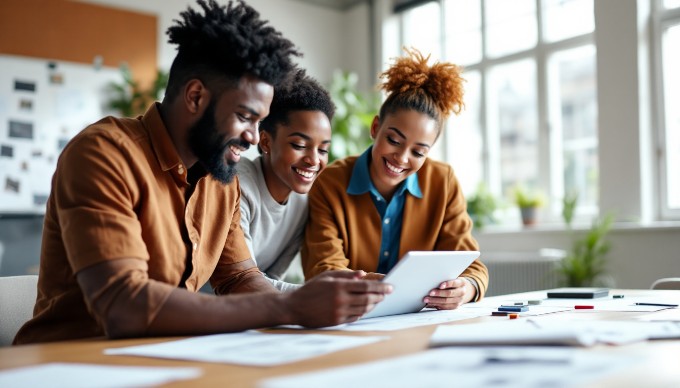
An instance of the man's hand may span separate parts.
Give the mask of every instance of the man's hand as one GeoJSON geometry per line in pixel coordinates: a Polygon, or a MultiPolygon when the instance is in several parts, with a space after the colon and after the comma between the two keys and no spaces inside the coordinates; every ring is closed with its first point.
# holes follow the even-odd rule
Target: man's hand
{"type": "Polygon", "coordinates": [[[428,295],[424,297],[423,301],[426,303],[426,307],[435,308],[439,310],[449,310],[458,308],[463,304],[471,301],[475,294],[475,288],[470,282],[462,278],[458,278],[453,280],[449,280],[441,283],[439,287],[431,290],[428,295]]]}
{"type": "Polygon", "coordinates": [[[384,299],[384,295],[392,292],[392,286],[377,281],[360,279],[366,274],[362,271],[332,271],[315,277],[297,290],[287,295],[285,300],[291,323],[313,328],[318,327],[331,326],[356,321],[360,316],[373,309],[375,305],[384,299]]]}

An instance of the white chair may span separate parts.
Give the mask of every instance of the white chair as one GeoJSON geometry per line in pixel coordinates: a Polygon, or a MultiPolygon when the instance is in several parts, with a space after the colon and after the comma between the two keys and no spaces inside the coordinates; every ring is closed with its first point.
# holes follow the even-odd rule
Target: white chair
{"type": "Polygon", "coordinates": [[[652,284],[651,289],[656,290],[680,290],[680,276],[675,278],[662,278],[657,280],[652,284]]]}
{"type": "Polygon", "coordinates": [[[38,275],[24,275],[16,276],[0,277],[0,346],[10,346],[16,334],[23,324],[32,317],[37,294],[37,287],[38,275]]]}

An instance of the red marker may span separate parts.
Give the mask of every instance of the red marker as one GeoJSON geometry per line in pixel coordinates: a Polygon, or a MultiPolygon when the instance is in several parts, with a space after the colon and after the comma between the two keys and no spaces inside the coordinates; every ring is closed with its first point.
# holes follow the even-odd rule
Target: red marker
{"type": "Polygon", "coordinates": [[[594,309],[594,306],[590,305],[575,305],[575,309],[594,309]]]}

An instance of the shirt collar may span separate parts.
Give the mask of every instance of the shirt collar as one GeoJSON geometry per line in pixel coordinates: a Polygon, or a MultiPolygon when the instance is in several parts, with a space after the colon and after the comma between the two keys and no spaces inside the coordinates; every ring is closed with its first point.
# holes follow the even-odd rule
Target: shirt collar
{"type": "Polygon", "coordinates": [[[160,115],[159,108],[159,103],[156,102],[149,107],[146,112],[141,118],[141,120],[149,134],[152,148],[153,148],[157,159],[161,168],[165,171],[178,167],[182,161],[165,125],[160,115]]]}
{"type": "MultiPolygon", "coordinates": [[[[351,195],[358,195],[370,192],[377,194],[379,194],[370,177],[369,171],[370,155],[371,157],[372,145],[357,159],[353,169],[348,188],[347,193],[351,195]]],[[[422,198],[422,192],[419,186],[417,173],[409,176],[399,187],[394,195],[401,195],[406,191],[418,198],[422,198]]]]}

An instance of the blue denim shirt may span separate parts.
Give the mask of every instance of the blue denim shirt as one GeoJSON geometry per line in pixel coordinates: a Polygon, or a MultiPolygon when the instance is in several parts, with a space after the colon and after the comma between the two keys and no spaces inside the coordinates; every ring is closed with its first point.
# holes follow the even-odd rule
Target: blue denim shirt
{"type": "Polygon", "coordinates": [[[360,195],[368,192],[381,218],[381,241],[379,257],[379,264],[376,272],[386,274],[396,265],[398,259],[402,225],[403,221],[403,210],[407,192],[418,198],[422,198],[422,193],[418,181],[417,174],[413,174],[400,184],[388,204],[377,190],[372,181],[369,172],[369,165],[371,157],[372,145],[358,158],[352,172],[347,193],[351,195],[360,195]]]}

